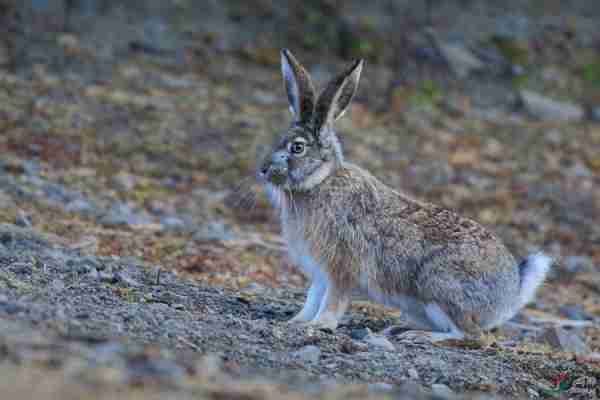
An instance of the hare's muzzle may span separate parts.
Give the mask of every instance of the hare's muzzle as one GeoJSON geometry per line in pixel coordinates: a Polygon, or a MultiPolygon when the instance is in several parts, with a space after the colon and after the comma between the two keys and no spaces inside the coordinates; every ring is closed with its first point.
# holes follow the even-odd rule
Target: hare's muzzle
{"type": "Polygon", "coordinates": [[[288,175],[288,154],[282,151],[278,151],[274,153],[267,159],[261,168],[259,175],[259,179],[278,185],[280,185],[286,182],[288,175]]]}
{"type": "Polygon", "coordinates": [[[288,169],[287,166],[278,166],[280,165],[274,166],[272,165],[268,167],[261,170],[261,175],[262,180],[278,185],[280,185],[286,182],[288,173],[288,169]]]}

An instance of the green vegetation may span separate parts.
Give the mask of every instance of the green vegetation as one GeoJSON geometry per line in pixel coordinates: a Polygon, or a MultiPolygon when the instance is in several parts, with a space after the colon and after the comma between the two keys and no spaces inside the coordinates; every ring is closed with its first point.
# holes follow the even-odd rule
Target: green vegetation
{"type": "Polygon", "coordinates": [[[490,39],[491,43],[495,45],[505,59],[514,65],[526,66],[529,62],[529,48],[527,43],[496,35],[490,39]]]}
{"type": "Polygon", "coordinates": [[[581,67],[581,75],[584,81],[596,87],[600,87],[600,57],[596,57],[593,61],[585,64],[581,67]]]}
{"type": "Polygon", "coordinates": [[[439,84],[429,78],[420,82],[415,92],[410,96],[409,101],[410,104],[416,107],[422,107],[435,106],[443,97],[443,91],[439,84]]]}

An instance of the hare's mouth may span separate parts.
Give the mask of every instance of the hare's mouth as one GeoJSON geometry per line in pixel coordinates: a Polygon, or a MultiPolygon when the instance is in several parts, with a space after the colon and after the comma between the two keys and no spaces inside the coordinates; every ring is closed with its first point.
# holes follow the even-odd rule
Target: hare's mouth
{"type": "Polygon", "coordinates": [[[258,181],[265,183],[270,183],[277,186],[281,186],[285,184],[288,180],[288,168],[283,166],[275,166],[271,165],[262,168],[258,173],[258,181]]]}

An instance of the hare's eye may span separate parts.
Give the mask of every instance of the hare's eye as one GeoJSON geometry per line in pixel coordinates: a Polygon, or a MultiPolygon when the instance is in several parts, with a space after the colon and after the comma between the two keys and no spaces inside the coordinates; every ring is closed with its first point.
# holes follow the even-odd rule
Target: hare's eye
{"type": "Polygon", "coordinates": [[[294,141],[296,142],[291,142],[289,146],[289,150],[292,154],[297,155],[302,155],[305,153],[306,149],[305,143],[300,141],[294,141]]]}

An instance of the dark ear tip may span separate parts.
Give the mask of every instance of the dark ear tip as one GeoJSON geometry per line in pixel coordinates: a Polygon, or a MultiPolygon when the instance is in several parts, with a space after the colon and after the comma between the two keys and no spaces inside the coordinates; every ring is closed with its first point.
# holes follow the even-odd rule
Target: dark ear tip
{"type": "Polygon", "coordinates": [[[365,63],[365,59],[357,59],[351,69],[354,71],[355,70],[358,68],[362,69],[363,68],[365,63]]]}
{"type": "Polygon", "coordinates": [[[282,58],[285,58],[288,62],[294,60],[294,56],[292,55],[291,51],[286,48],[282,48],[280,52],[282,58]]]}

